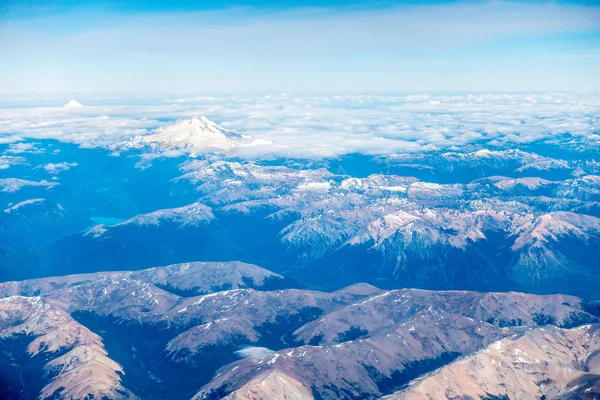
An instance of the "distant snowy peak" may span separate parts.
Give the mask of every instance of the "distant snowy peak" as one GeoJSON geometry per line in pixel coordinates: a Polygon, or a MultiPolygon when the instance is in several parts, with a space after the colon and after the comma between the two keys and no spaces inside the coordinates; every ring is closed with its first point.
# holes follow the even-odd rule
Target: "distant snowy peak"
{"type": "Polygon", "coordinates": [[[75,100],[69,100],[64,106],[64,108],[71,109],[80,108],[84,107],[82,104],[75,100]]]}
{"type": "Polygon", "coordinates": [[[144,145],[157,146],[162,149],[186,149],[191,150],[214,149],[228,151],[238,147],[244,139],[250,138],[241,134],[222,128],[214,122],[202,116],[195,116],[191,118],[179,120],[174,123],[167,125],[156,130],[151,135],[139,136],[131,140],[128,144],[131,147],[139,147],[144,145]]]}

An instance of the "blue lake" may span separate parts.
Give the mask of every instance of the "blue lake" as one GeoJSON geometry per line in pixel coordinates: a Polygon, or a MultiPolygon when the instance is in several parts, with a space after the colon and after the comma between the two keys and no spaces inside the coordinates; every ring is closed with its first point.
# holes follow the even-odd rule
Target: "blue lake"
{"type": "Polygon", "coordinates": [[[91,217],[89,218],[94,224],[86,228],[83,232],[87,232],[94,227],[100,224],[107,225],[105,226],[114,225],[126,221],[125,219],[116,218],[110,217],[91,217]]]}
{"type": "Polygon", "coordinates": [[[110,225],[114,225],[125,221],[125,219],[116,218],[110,217],[90,217],[90,220],[94,222],[97,226],[97,224],[110,225]]]}

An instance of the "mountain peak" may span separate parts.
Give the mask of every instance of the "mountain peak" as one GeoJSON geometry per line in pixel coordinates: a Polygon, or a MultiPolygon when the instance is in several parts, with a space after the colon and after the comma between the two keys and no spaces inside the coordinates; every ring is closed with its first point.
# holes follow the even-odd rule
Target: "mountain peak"
{"type": "Polygon", "coordinates": [[[190,135],[201,135],[204,133],[214,133],[221,134],[232,139],[242,139],[243,135],[223,128],[214,122],[204,116],[196,115],[191,118],[179,120],[172,124],[166,126],[158,129],[164,131],[169,130],[173,130],[179,127],[188,126],[190,127],[190,135]]]}
{"type": "Polygon", "coordinates": [[[197,115],[190,118],[182,119],[157,129],[151,134],[134,138],[129,145],[135,147],[146,144],[168,149],[190,149],[194,150],[213,149],[228,151],[240,146],[239,141],[248,138],[240,134],[223,128],[218,125],[204,116],[197,115]]]}
{"type": "Polygon", "coordinates": [[[76,108],[80,108],[84,107],[82,104],[75,100],[69,100],[64,106],[64,108],[71,109],[76,108]]]}

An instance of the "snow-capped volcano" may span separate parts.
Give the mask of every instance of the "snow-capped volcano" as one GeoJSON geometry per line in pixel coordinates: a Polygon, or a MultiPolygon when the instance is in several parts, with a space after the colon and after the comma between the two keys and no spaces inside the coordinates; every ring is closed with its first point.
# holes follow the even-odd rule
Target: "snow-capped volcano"
{"type": "Polygon", "coordinates": [[[80,108],[84,107],[82,104],[75,100],[71,100],[65,104],[64,107],[65,108],[69,109],[80,108]]]}
{"type": "Polygon", "coordinates": [[[170,124],[155,130],[152,134],[143,136],[137,136],[127,144],[131,147],[138,147],[142,145],[158,146],[163,149],[216,149],[228,151],[240,146],[240,140],[247,139],[248,137],[232,131],[223,128],[203,116],[195,116],[188,119],[182,119],[170,124]]]}

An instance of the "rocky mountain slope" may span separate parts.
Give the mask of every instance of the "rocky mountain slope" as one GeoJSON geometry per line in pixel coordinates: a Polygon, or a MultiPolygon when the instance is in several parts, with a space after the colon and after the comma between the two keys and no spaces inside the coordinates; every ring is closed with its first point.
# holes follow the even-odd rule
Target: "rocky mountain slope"
{"type": "Polygon", "coordinates": [[[37,398],[37,393],[31,393],[32,386],[41,386],[39,397],[43,399],[52,398],[77,399],[90,398],[115,398],[126,399],[135,397],[122,386],[121,377],[123,370],[121,366],[109,358],[100,337],[76,321],[65,311],[38,296],[32,297],[12,296],[0,299],[0,339],[3,349],[1,368],[3,373],[0,383],[0,390],[5,398],[37,398]],[[25,356],[17,352],[25,352],[25,356]]]}
{"type": "Polygon", "coordinates": [[[493,343],[476,353],[459,361],[454,362],[421,379],[417,380],[406,389],[385,399],[424,399],[485,398],[536,399],[545,398],[594,399],[600,396],[599,356],[600,352],[600,327],[596,324],[570,329],[562,329],[554,327],[545,327],[528,331],[516,340],[503,339],[493,343]]]}

